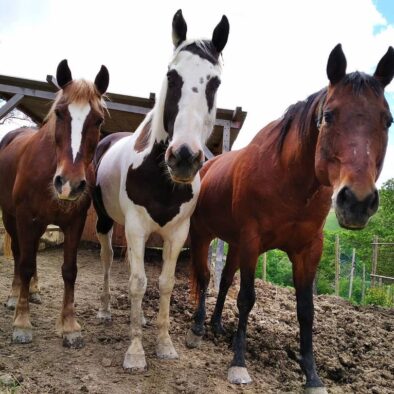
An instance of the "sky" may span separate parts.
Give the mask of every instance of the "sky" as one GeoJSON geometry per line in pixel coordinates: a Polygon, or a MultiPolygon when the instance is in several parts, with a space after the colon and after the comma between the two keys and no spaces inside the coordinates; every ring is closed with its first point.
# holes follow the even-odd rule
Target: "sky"
{"type": "MultiPolygon", "coordinates": [[[[164,1],[78,0],[0,0],[0,74],[40,80],[45,80],[47,74],[55,75],[57,65],[62,59],[67,58],[74,77],[94,78],[102,64],[107,65],[111,77],[109,91],[134,96],[148,97],[150,92],[158,93],[172,53],[171,24],[174,13],[181,7],[188,26],[188,38],[211,38],[213,30],[223,14],[228,17],[230,24],[230,36],[223,54],[224,65],[221,85],[218,92],[218,107],[231,109],[240,106],[249,113],[233,149],[244,147],[264,125],[281,116],[288,106],[327,86],[326,66],[329,53],[337,43],[341,43],[348,62],[347,72],[358,70],[373,73],[377,64],[390,45],[394,45],[394,0],[261,0],[257,1],[221,0],[211,1],[168,0],[164,1]]],[[[390,178],[394,178],[394,129],[391,128],[385,164],[378,185],[390,178]]],[[[386,89],[386,97],[394,114],[394,81],[386,89]]]]}

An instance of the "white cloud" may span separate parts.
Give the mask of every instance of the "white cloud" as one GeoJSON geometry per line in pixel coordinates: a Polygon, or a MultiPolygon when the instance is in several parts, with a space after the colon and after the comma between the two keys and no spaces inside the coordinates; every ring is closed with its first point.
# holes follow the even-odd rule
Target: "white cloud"
{"type": "MultiPolygon", "coordinates": [[[[348,71],[357,69],[372,72],[388,47],[394,43],[394,29],[376,9],[372,0],[314,0],[290,0],[246,2],[242,1],[211,1],[188,2],[177,0],[136,2],[132,1],[88,1],[72,0],[61,2],[48,0],[35,2],[34,18],[30,17],[33,9],[21,7],[22,0],[8,3],[8,8],[18,5],[17,11],[12,14],[17,20],[7,24],[0,24],[0,74],[12,75],[43,80],[48,73],[54,74],[59,61],[67,57],[75,77],[94,78],[101,64],[106,64],[111,74],[110,91],[114,92],[146,97],[152,92],[158,92],[172,50],[171,35],[171,23],[174,12],[181,7],[188,25],[188,37],[210,37],[222,14],[227,14],[231,26],[228,44],[224,51],[224,69],[223,82],[219,91],[218,106],[228,108],[243,107],[249,114],[235,147],[244,146],[265,124],[281,115],[290,104],[303,99],[327,84],[325,71],[328,54],[338,42],[342,43],[348,62],[348,71]],[[382,25],[379,35],[372,34],[376,25],[382,25]]],[[[389,150],[386,166],[394,161],[393,151],[389,150]]],[[[384,168],[384,173],[394,178],[394,170],[384,168]]],[[[394,82],[387,89],[394,92],[394,82]]]]}

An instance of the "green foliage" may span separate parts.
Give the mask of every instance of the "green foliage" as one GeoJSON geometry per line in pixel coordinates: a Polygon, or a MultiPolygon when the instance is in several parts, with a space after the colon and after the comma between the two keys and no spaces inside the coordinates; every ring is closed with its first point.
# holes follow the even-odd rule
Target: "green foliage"
{"type": "Polygon", "coordinates": [[[365,304],[381,306],[386,307],[394,307],[394,301],[393,297],[394,291],[394,285],[389,286],[373,287],[368,289],[366,293],[365,300],[365,304]]]}

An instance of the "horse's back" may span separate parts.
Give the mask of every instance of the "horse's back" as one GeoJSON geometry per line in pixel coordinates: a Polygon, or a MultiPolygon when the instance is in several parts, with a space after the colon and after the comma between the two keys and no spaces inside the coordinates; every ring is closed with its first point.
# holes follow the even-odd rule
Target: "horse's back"
{"type": "Polygon", "coordinates": [[[22,137],[26,137],[32,134],[37,132],[37,129],[33,128],[22,127],[24,128],[19,128],[11,131],[6,134],[0,141],[0,151],[5,148],[13,142],[22,137]]]}

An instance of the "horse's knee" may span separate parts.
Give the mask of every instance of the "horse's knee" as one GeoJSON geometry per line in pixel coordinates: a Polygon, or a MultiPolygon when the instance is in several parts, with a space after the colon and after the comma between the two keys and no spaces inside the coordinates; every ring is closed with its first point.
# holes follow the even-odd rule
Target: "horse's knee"
{"type": "Polygon", "coordinates": [[[67,282],[75,283],[77,275],[77,268],[76,264],[71,265],[67,265],[63,264],[62,269],[62,276],[64,281],[67,282]]]}
{"type": "Polygon", "coordinates": [[[175,279],[173,277],[171,278],[165,277],[160,277],[159,280],[159,289],[161,294],[171,293],[173,289],[175,283],[175,279]]]}
{"type": "Polygon", "coordinates": [[[143,295],[145,292],[147,283],[147,279],[145,275],[133,274],[130,277],[129,283],[130,289],[130,295],[133,296],[143,295]]]}

